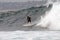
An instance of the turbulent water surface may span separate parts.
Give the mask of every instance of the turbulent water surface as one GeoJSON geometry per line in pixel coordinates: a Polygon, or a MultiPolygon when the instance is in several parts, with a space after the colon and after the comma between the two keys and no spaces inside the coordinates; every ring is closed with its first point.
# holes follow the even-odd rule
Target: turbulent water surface
{"type": "Polygon", "coordinates": [[[12,31],[8,32],[3,32],[5,31],[1,32],[0,33],[0,40],[60,40],[60,32],[58,31],[14,31],[10,32],[12,31]]]}
{"type": "Polygon", "coordinates": [[[1,12],[0,13],[0,40],[60,40],[60,34],[59,36],[60,32],[60,31],[50,31],[53,30],[60,30],[60,3],[51,3],[53,4],[48,4],[50,5],[46,6],[32,7],[25,9],[15,11],[1,12]],[[29,16],[27,15],[31,16],[33,24],[34,23],[36,24],[32,26],[28,26],[30,27],[26,26],[28,27],[22,26],[27,23],[26,18],[26,16],[29,16]]]}

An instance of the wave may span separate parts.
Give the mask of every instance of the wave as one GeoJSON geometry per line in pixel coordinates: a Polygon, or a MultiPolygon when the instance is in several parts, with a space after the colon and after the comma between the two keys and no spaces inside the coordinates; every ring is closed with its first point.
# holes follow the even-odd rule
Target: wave
{"type": "Polygon", "coordinates": [[[39,25],[43,27],[47,27],[51,30],[60,30],[60,4],[58,3],[53,3],[53,5],[51,9],[48,14],[46,14],[44,18],[40,19],[42,20],[36,25],[39,25]]]}
{"type": "MultiPolygon", "coordinates": [[[[39,25],[40,22],[38,21],[43,21],[40,19],[44,19],[45,15],[45,14],[49,14],[45,12],[49,12],[52,7],[52,4],[49,4],[48,8],[47,6],[45,6],[33,7],[25,9],[14,11],[2,12],[0,14],[0,23],[1,29],[9,30],[13,30],[17,29],[17,31],[20,27],[20,30],[27,30],[31,28],[21,26],[25,24],[26,24],[26,18],[28,15],[31,16],[32,20],[32,22],[37,24],[38,23],[39,25]],[[10,27],[12,28],[9,28],[10,27]]],[[[36,26],[31,29],[33,30],[37,29],[38,30],[43,30],[48,28],[40,28],[40,26],[33,25],[36,26]],[[37,28],[36,29],[36,27],[37,27],[37,28]]]]}

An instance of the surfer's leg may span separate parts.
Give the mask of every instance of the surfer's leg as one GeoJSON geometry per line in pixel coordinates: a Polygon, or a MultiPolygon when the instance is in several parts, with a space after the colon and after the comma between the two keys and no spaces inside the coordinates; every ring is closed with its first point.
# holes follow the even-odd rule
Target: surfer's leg
{"type": "Polygon", "coordinates": [[[31,24],[31,19],[30,22],[31,24]]]}
{"type": "Polygon", "coordinates": [[[27,19],[27,24],[29,21],[29,19],[27,19]]]}

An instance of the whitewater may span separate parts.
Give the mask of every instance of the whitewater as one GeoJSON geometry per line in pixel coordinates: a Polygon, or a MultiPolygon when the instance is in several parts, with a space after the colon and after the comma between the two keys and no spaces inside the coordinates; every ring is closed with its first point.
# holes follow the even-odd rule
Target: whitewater
{"type": "Polygon", "coordinates": [[[53,7],[51,9],[48,14],[44,15],[46,16],[42,18],[40,22],[41,23],[36,24],[38,25],[41,25],[43,27],[47,27],[47,25],[49,29],[52,30],[60,30],[60,4],[58,3],[53,3],[53,7]]]}
{"type": "Polygon", "coordinates": [[[1,13],[0,16],[0,40],[60,40],[60,31],[56,31],[56,30],[60,30],[60,4],[58,3],[54,3],[50,5],[50,7],[43,6],[41,7],[33,7],[28,9],[20,10],[17,12],[16,11],[14,12],[15,11],[8,12],[7,11],[5,15],[5,13],[1,13]],[[26,23],[26,16],[29,15],[32,17],[32,22],[35,23],[37,24],[31,27],[26,27],[22,26],[26,23]],[[31,14],[34,13],[36,14],[31,14]],[[41,11],[42,10],[44,11],[41,11]],[[11,13],[12,13],[12,14],[11,15],[11,13]],[[1,17],[1,15],[2,15],[2,16],[1,17]],[[55,31],[52,31],[53,30],[55,31]]]}
{"type": "Polygon", "coordinates": [[[10,32],[3,31],[1,32],[0,30],[0,40],[60,40],[60,32],[58,31],[22,31],[18,30],[16,31],[8,31],[10,32]]]}

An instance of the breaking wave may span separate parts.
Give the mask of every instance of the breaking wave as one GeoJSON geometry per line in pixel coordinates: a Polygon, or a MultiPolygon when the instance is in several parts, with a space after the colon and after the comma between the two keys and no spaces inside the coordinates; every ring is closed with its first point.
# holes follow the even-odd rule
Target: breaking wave
{"type": "Polygon", "coordinates": [[[33,30],[38,29],[36,30],[40,29],[39,30],[49,29],[47,30],[60,30],[60,4],[58,3],[52,3],[54,4],[50,4],[46,6],[33,7],[25,9],[15,11],[1,12],[0,15],[0,25],[1,29],[5,28],[3,29],[8,30],[6,29],[10,30],[15,29],[20,30],[18,29],[22,30],[20,29],[24,30],[22,29],[26,30],[24,29],[27,28],[27,30],[30,28],[24,27],[21,26],[26,23],[26,17],[27,15],[31,16],[33,24],[34,23],[36,22],[36,26],[35,24],[33,28],[31,29],[33,30]],[[9,28],[10,26],[11,28],[12,29],[9,28]],[[36,28],[36,27],[37,27],[38,28],[36,28]]]}
{"type": "Polygon", "coordinates": [[[43,27],[47,27],[51,30],[60,30],[60,4],[58,3],[53,3],[53,5],[51,9],[48,13],[49,14],[44,15],[46,16],[41,19],[40,23],[36,24],[42,26],[43,27]]]}

